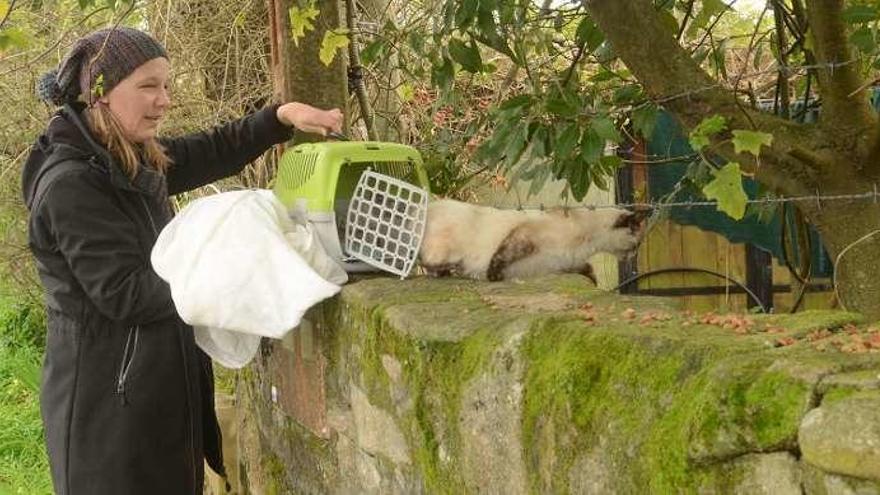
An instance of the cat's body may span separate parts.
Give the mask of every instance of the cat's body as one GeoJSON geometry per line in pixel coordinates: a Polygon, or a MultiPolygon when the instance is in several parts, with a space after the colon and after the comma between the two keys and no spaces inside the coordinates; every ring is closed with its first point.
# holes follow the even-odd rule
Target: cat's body
{"type": "Polygon", "coordinates": [[[583,208],[540,210],[505,210],[448,200],[440,200],[429,204],[426,228],[420,252],[420,263],[430,275],[441,276],[457,274],[477,279],[499,280],[565,272],[581,273],[592,278],[592,270],[587,259],[599,252],[606,252],[621,256],[632,252],[638,244],[641,233],[642,214],[619,209],[600,209],[592,210],[583,208]]]}

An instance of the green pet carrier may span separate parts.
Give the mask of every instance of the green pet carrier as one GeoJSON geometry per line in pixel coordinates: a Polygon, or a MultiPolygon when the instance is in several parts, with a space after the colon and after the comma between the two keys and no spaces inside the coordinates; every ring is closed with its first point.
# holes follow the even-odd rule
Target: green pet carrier
{"type": "Polygon", "coordinates": [[[314,227],[325,249],[349,272],[369,271],[379,269],[405,277],[415,262],[424,229],[429,187],[420,154],[414,148],[396,143],[341,141],[301,144],[287,150],[282,156],[273,191],[293,217],[309,221],[314,227]]]}

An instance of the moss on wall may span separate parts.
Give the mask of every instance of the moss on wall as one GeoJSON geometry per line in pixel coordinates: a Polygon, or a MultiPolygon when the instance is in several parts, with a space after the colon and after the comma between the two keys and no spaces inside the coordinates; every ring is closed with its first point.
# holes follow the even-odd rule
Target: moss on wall
{"type": "MultiPolygon", "coordinates": [[[[808,409],[847,392],[847,387],[817,388],[822,380],[837,373],[880,369],[880,355],[868,353],[859,356],[811,347],[809,336],[818,330],[837,332],[863,323],[857,314],[812,311],[799,315],[717,317],[676,311],[671,302],[654,298],[623,297],[595,290],[578,277],[562,276],[521,283],[478,283],[473,281],[416,279],[404,281],[382,278],[354,282],[318,313],[320,348],[328,361],[326,389],[329,409],[345,414],[352,385],[364,391],[371,405],[391,415],[406,439],[410,462],[400,466],[380,454],[370,453],[384,487],[418,486],[431,493],[465,493],[479,490],[463,469],[462,393],[478,376],[489,380],[504,359],[522,362],[522,400],[518,407],[527,484],[521,489],[535,493],[568,493],[587,482],[611,492],[696,493],[702,488],[736,485],[748,470],[721,468],[744,455],[769,452],[797,452],[798,424],[808,409]],[[499,359],[499,348],[512,346],[513,354],[499,359]]],[[[315,465],[333,467],[333,436],[329,442],[286,441],[312,453],[315,465]]],[[[306,437],[308,432],[281,425],[276,414],[265,411],[257,419],[281,436],[306,437]]],[[[330,491],[337,481],[328,475],[314,482],[330,491]]],[[[262,371],[258,365],[244,380],[258,381],[262,371]]]]}

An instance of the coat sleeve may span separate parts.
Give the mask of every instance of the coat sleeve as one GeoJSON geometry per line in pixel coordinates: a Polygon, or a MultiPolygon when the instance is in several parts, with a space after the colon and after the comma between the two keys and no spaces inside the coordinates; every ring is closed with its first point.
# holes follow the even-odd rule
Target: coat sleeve
{"type": "Polygon", "coordinates": [[[101,314],[113,320],[121,321],[128,325],[143,324],[175,316],[176,312],[168,284],[154,272],[139,240],[137,226],[120,208],[114,196],[93,176],[94,172],[86,170],[60,175],[47,190],[40,208],[41,221],[47,234],[51,236],[77,282],[101,314]]]}
{"type": "Polygon", "coordinates": [[[273,105],[225,125],[216,127],[211,130],[192,134],[177,138],[165,139],[161,141],[168,151],[173,163],[167,174],[169,194],[178,194],[235,174],[241,171],[246,165],[275,144],[281,143],[292,138],[293,129],[279,122],[276,115],[277,105],[273,105]]]}

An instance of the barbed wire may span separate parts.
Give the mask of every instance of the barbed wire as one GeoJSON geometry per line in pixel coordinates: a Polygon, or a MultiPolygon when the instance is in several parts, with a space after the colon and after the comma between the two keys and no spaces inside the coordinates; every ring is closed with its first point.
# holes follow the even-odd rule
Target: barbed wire
{"type": "MultiPolygon", "coordinates": [[[[821,203],[830,201],[855,200],[859,200],[872,199],[875,203],[880,201],[880,192],[876,190],[862,193],[827,195],[816,194],[816,195],[781,197],[773,197],[748,199],[744,202],[747,204],[775,204],[805,202],[815,202],[820,209],[821,203]]],[[[680,207],[718,207],[718,201],[712,200],[697,200],[693,201],[646,202],[623,203],[616,205],[617,208],[623,207],[639,209],[644,208],[654,208],[658,209],[680,207]]]]}
{"type": "MultiPolygon", "coordinates": [[[[799,196],[780,197],[752,198],[746,200],[745,204],[777,204],[803,202],[815,202],[819,209],[824,202],[839,201],[871,200],[875,203],[880,203],[880,191],[875,186],[874,190],[862,193],[824,195],[820,194],[799,196]]],[[[627,208],[639,210],[658,210],[676,208],[709,207],[718,207],[718,200],[689,200],[687,201],[665,201],[612,203],[600,204],[581,204],[567,207],[571,208],[596,209],[614,209],[627,208]]],[[[538,206],[522,206],[514,209],[526,210],[546,209],[544,205],[538,206]]]]}
{"type": "MultiPolygon", "coordinates": [[[[676,201],[638,202],[592,205],[577,205],[569,208],[600,209],[610,209],[631,208],[637,210],[652,210],[653,212],[648,219],[644,231],[650,231],[660,218],[658,214],[660,210],[678,207],[688,208],[695,207],[718,207],[718,202],[711,200],[695,200],[693,201],[676,201]]],[[[784,197],[772,197],[749,199],[745,200],[745,204],[779,204],[801,202],[815,202],[820,209],[823,202],[836,201],[847,201],[870,200],[876,204],[880,201],[880,191],[875,183],[871,191],[860,193],[825,195],[820,194],[784,197]]],[[[851,243],[841,250],[834,260],[831,277],[834,296],[840,304],[843,310],[847,310],[847,306],[840,293],[838,272],[838,268],[845,255],[857,245],[862,243],[880,233],[880,229],[870,232],[851,243]]],[[[682,184],[680,180],[666,197],[673,197],[681,191],[682,184]]],[[[520,206],[518,210],[532,210],[538,208],[520,206]]],[[[540,209],[544,209],[543,204],[540,209]]]]}
{"type": "MultiPolygon", "coordinates": [[[[792,75],[801,70],[828,70],[833,74],[836,68],[848,66],[858,61],[854,59],[841,62],[832,62],[817,64],[794,65],[777,64],[767,69],[741,73],[737,79],[748,79],[759,76],[782,72],[792,75]]],[[[682,92],[658,97],[652,101],[656,104],[661,104],[678,99],[685,98],[718,88],[731,89],[728,85],[728,81],[720,80],[714,83],[695,88],[682,92]]]]}

